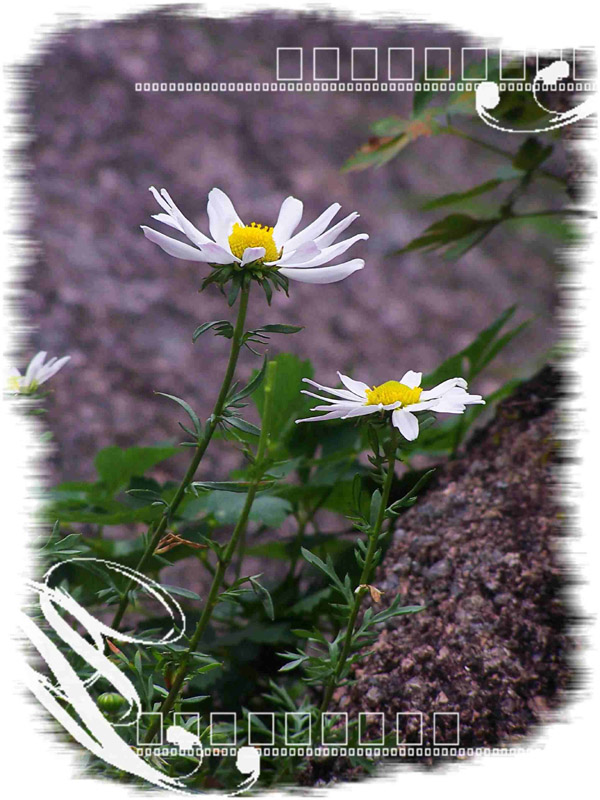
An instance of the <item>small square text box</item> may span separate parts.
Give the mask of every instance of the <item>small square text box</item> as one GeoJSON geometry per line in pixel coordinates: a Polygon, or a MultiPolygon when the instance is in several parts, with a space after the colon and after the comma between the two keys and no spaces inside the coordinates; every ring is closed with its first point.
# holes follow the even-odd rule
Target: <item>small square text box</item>
{"type": "Polygon", "coordinates": [[[414,80],[414,67],[415,59],[414,48],[398,47],[396,48],[388,48],[388,79],[391,81],[410,81],[414,80]]]}
{"type": "Polygon", "coordinates": [[[451,48],[447,47],[440,48],[436,47],[425,47],[425,80],[445,81],[449,81],[451,77],[451,48]]]}
{"type": "Polygon", "coordinates": [[[462,80],[477,81],[485,81],[488,77],[488,52],[487,48],[461,48],[461,76],[462,80]]]}
{"type": "Polygon", "coordinates": [[[378,76],[378,49],[374,47],[373,48],[361,47],[353,47],[351,51],[351,79],[354,81],[376,81],[378,76]]]}
{"type": "Polygon", "coordinates": [[[340,52],[339,47],[315,47],[313,50],[313,77],[314,81],[338,81],[340,76],[340,52]]]}
{"type": "Polygon", "coordinates": [[[311,742],[311,714],[307,712],[285,712],[285,744],[289,746],[310,746],[311,742]]]}
{"type": "Polygon", "coordinates": [[[303,48],[299,47],[277,47],[277,72],[276,76],[278,81],[302,81],[303,77],[303,48]]]}
{"type": "Polygon", "coordinates": [[[274,712],[249,712],[248,717],[248,745],[273,745],[275,738],[275,729],[274,712]]]}
{"type": "Polygon", "coordinates": [[[513,51],[500,49],[500,59],[499,74],[500,80],[507,80],[520,81],[525,80],[526,74],[526,62],[525,51],[513,51]]]}
{"type": "Polygon", "coordinates": [[[443,745],[458,746],[460,743],[460,717],[459,712],[434,712],[433,719],[433,745],[443,745]]]}
{"type": "Polygon", "coordinates": [[[422,746],[423,742],[423,714],[419,711],[413,711],[409,712],[398,712],[396,716],[396,727],[397,745],[407,745],[422,746]]]}
{"type": "Polygon", "coordinates": [[[383,712],[359,712],[359,745],[383,745],[385,741],[385,720],[383,712]]]}
{"type": "Polygon", "coordinates": [[[348,741],[348,712],[325,712],[322,716],[322,727],[321,734],[323,746],[347,745],[348,741]]]}
{"type": "Polygon", "coordinates": [[[210,742],[211,746],[236,746],[237,733],[236,722],[236,714],[233,712],[211,712],[210,717],[210,742]]]}
{"type": "Polygon", "coordinates": [[[145,728],[150,727],[158,719],[159,725],[157,730],[158,738],[152,743],[162,745],[163,743],[163,714],[160,712],[141,712],[138,717],[137,722],[137,744],[140,745],[144,743],[143,741],[144,737],[141,733],[140,727],[140,723],[144,717],[145,728]]]}

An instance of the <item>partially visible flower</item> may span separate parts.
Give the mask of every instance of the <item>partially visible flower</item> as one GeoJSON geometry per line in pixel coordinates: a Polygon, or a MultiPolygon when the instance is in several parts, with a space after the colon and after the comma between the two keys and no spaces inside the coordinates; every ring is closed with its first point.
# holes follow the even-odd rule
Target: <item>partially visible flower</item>
{"type": "Polygon", "coordinates": [[[424,390],[420,387],[422,373],[407,371],[400,381],[391,380],[371,389],[366,383],[354,380],[338,372],[339,379],[346,389],[336,389],[323,386],[305,378],[304,381],[335,397],[325,397],[303,390],[304,394],[325,401],[330,405],[319,405],[310,410],[329,412],[320,416],[297,420],[297,423],[340,418],[347,419],[379,412],[391,411],[392,423],[408,441],[418,438],[419,424],[416,412],[431,411],[438,413],[463,413],[468,404],[486,404],[481,396],[468,394],[466,381],[460,377],[448,379],[430,390],[424,390]]]}
{"type": "Polygon", "coordinates": [[[55,356],[44,363],[47,353],[46,351],[40,351],[33,357],[28,366],[24,375],[21,374],[17,368],[10,368],[9,373],[7,391],[10,393],[28,395],[34,394],[40,386],[53,376],[70,360],[70,356],[66,356],[59,359],[55,356]]]}
{"type": "Polygon", "coordinates": [[[328,267],[323,266],[342,255],[357,241],[368,239],[368,235],[363,233],[337,243],[338,237],[360,214],[353,212],[328,230],[329,225],[342,206],[335,202],[309,225],[296,233],[303,211],[303,202],[291,196],[283,201],[275,227],[269,227],[253,222],[247,226],[242,222],[228,196],[218,188],[210,190],[207,208],[211,238],[204,235],[182,214],[165,189],[159,193],[154,187],[150,187],[151,192],[165,213],[153,215],[154,219],[184,234],[192,245],[177,240],[146,226],[141,226],[145,236],[172,256],[182,259],[209,263],[214,266],[235,264],[241,267],[255,267],[264,270],[275,269],[286,278],[308,283],[325,284],[339,281],[364,267],[363,259],[355,259],[328,267]]]}

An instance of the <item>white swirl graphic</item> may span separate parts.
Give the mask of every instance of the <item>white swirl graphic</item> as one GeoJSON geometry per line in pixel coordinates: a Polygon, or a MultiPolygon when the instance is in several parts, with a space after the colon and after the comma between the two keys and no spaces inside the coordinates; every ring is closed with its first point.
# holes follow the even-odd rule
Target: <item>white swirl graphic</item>
{"type": "MultiPolygon", "coordinates": [[[[20,628],[51,670],[55,683],[25,663],[23,681],[39,701],[75,740],[104,762],[159,787],[190,794],[182,780],[192,776],[202,765],[202,744],[198,737],[178,725],[170,725],[166,732],[166,740],[182,752],[195,751],[200,762],[191,773],[181,778],[170,777],[146,762],[119,735],[115,728],[137,724],[141,711],[141,700],[133,683],[105,654],[105,638],[126,643],[157,646],[177,642],[185,634],[185,617],[179,603],[159,584],[134,570],[109,561],[93,558],[75,558],[56,565],[47,571],[42,582],[28,581],[28,585],[39,597],[39,606],[45,620],[65,645],[94,669],[92,676],[83,681],[50,637],[26,613],[20,615],[20,628]],[[49,580],[56,569],[66,563],[93,562],[135,581],[164,607],[171,621],[171,627],[160,640],[152,640],[131,636],[116,630],[96,619],[62,589],[50,587],[49,580]],[[117,722],[107,720],[88,691],[99,678],[105,678],[127,702],[128,707],[117,722]],[[60,615],[59,608],[77,620],[91,640],[87,641],[60,615]],[[58,701],[68,702],[77,715],[77,720],[58,701]]],[[[241,748],[238,754],[238,767],[242,773],[251,776],[239,785],[235,795],[252,787],[258,779],[260,771],[260,756],[258,752],[252,755],[250,768],[246,751],[255,748],[241,748]]]]}
{"type": "Polygon", "coordinates": [[[597,111],[597,97],[593,96],[574,108],[564,112],[557,112],[547,108],[538,100],[538,91],[542,85],[552,85],[569,76],[570,67],[567,61],[559,60],[542,69],[537,72],[533,82],[532,92],[536,103],[540,108],[550,114],[551,118],[545,126],[531,129],[515,129],[504,126],[488,111],[497,107],[500,101],[500,95],[497,83],[490,81],[485,81],[477,85],[476,94],[476,109],[479,116],[488,126],[504,132],[521,134],[540,133],[548,132],[584,119],[597,111]]]}

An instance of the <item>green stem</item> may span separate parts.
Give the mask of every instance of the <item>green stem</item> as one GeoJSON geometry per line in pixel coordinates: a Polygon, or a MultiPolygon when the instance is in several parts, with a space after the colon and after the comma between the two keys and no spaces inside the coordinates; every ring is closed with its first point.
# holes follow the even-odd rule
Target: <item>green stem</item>
{"type": "Polygon", "coordinates": [[[511,213],[506,219],[523,219],[544,216],[574,216],[590,218],[594,218],[594,214],[581,209],[550,209],[538,211],[521,213],[511,213]]]}
{"type": "MultiPolygon", "coordinates": [[[[193,459],[172,500],[163,513],[157,526],[150,538],[143,554],[135,568],[137,572],[143,572],[165,532],[168,523],[175,513],[183,498],[187,488],[194,478],[197,469],[206,451],[219,422],[234,376],[238,358],[242,345],[250,288],[249,280],[242,288],[236,323],[231,342],[229,358],[223,382],[212,413],[206,425],[204,434],[195,450],[193,459]]],[[[135,585],[135,580],[131,579],[127,585],[112,622],[112,629],[118,629],[129,604],[129,594],[135,585]]]]}
{"type": "MultiPolygon", "coordinates": [[[[226,571],[232,560],[241,537],[245,532],[251,508],[268,464],[266,459],[268,443],[273,390],[276,367],[276,362],[270,362],[267,368],[264,392],[265,396],[262,417],[262,426],[255,461],[255,471],[250,483],[243,508],[225,550],[219,559],[204,608],[199,621],[174,676],[171,688],[159,711],[164,717],[170,712],[178,698],[187,675],[188,664],[200,641],[208,625],[217,602],[226,571]]],[[[146,743],[151,742],[159,726],[159,722],[157,718],[149,728],[145,738],[146,743]]]]}
{"type": "MultiPolygon", "coordinates": [[[[509,159],[512,161],[514,158],[514,154],[471,135],[451,125],[442,128],[440,132],[456,136],[468,141],[496,154],[509,159]]],[[[538,172],[546,178],[555,182],[564,187],[567,183],[565,179],[545,169],[539,168],[538,172]]]]}
{"type": "MultiPolygon", "coordinates": [[[[391,440],[387,454],[388,463],[386,476],[383,484],[381,502],[375,524],[369,536],[369,541],[362,571],[359,582],[359,587],[367,584],[370,578],[373,567],[373,560],[379,544],[379,539],[385,516],[394,475],[394,469],[396,457],[397,441],[396,429],[392,427],[391,440]]],[[[362,603],[363,597],[368,590],[364,588],[359,588],[355,595],[354,602],[347,626],[342,649],[336,667],[335,672],[326,690],[319,711],[320,717],[326,711],[339,681],[352,646],[355,625],[362,603]]]]}

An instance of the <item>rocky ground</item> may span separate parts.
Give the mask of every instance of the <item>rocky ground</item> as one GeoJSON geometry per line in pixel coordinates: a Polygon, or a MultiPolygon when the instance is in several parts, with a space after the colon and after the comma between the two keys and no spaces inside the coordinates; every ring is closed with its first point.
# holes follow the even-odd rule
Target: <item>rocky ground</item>
{"type": "MultiPolygon", "coordinates": [[[[575,616],[567,594],[569,586],[561,556],[559,537],[564,534],[564,523],[552,490],[557,448],[552,436],[556,420],[557,374],[547,367],[500,406],[496,418],[470,445],[463,457],[438,470],[435,482],[417,505],[402,517],[393,542],[373,583],[390,596],[401,591],[408,603],[426,604],[424,612],[395,620],[382,631],[371,655],[355,670],[356,684],[338,691],[335,707],[355,718],[360,711],[384,712],[389,725],[394,725],[396,712],[422,711],[424,744],[433,743],[433,713],[452,711],[460,713],[460,745],[465,748],[515,744],[557,715],[555,709],[565,702],[567,690],[574,685],[574,640],[569,626],[575,616]]],[[[307,782],[353,777],[347,762],[314,763],[304,778],[307,782]]],[[[406,742],[416,741],[408,724],[406,742]]],[[[437,759],[416,759],[431,764],[437,759]]]]}

